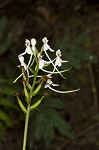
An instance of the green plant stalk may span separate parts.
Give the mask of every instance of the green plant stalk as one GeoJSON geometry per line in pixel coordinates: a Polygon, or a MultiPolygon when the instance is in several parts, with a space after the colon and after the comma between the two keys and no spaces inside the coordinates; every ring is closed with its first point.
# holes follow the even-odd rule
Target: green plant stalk
{"type": "MultiPolygon", "coordinates": [[[[30,116],[30,103],[31,103],[31,98],[30,98],[30,103],[28,104],[28,107],[27,107],[26,119],[25,119],[24,138],[23,138],[23,150],[26,150],[26,142],[27,142],[27,131],[28,131],[29,117],[30,116]]],[[[34,90],[35,82],[37,77],[38,70],[39,70],[37,66],[36,74],[35,73],[34,80],[33,80],[32,89],[30,90],[30,96],[31,96],[32,92],[34,90]]],[[[38,66],[38,65],[37,65],[38,66]]]]}
{"type": "Polygon", "coordinates": [[[23,150],[26,150],[26,146],[27,138],[27,134],[29,121],[30,111],[30,103],[27,108],[27,110],[25,122],[24,132],[23,145],[23,150]]]}
{"type": "MultiPolygon", "coordinates": [[[[30,91],[30,100],[31,98],[32,92],[33,92],[36,80],[39,69],[38,66],[38,62],[36,66],[37,68],[35,71],[35,73],[33,82],[32,87],[30,91]]],[[[31,100],[30,101],[31,103],[31,100]]]]}

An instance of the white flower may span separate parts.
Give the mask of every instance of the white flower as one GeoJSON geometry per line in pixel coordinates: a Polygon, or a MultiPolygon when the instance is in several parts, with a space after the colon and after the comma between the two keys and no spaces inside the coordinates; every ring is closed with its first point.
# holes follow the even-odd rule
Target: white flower
{"type": "Polygon", "coordinates": [[[47,75],[47,79],[48,78],[46,83],[44,87],[44,88],[48,88],[52,85],[53,86],[60,86],[58,84],[54,84],[51,80],[52,76],[51,75],[47,75]]]}
{"type": "Polygon", "coordinates": [[[26,47],[25,51],[18,56],[18,57],[23,56],[26,54],[29,54],[30,56],[29,63],[28,61],[27,69],[29,67],[32,60],[33,51],[35,54],[36,52],[35,51],[36,39],[32,38],[31,41],[32,48],[30,45],[30,42],[27,38],[25,42],[26,47]]]}
{"type": "MultiPolygon", "coordinates": [[[[54,68],[52,72],[50,73],[53,74],[56,69],[57,71],[60,75],[61,76],[65,79],[66,79],[61,73],[63,72],[59,71],[53,62],[55,59],[56,61],[56,58],[53,60],[52,61],[47,52],[48,51],[44,51],[46,55],[49,60],[50,61],[51,61],[54,68]]],[[[64,72],[66,71],[64,70],[63,70],[64,72]]]]}
{"type": "Polygon", "coordinates": [[[60,49],[56,51],[56,57],[55,66],[60,66],[58,67],[62,66],[62,63],[69,62],[64,60],[64,62],[60,57],[62,56],[61,53],[60,49]]]}
{"type": "Polygon", "coordinates": [[[67,91],[60,91],[53,88],[50,86],[60,86],[57,84],[55,84],[51,81],[52,77],[51,75],[47,75],[47,79],[48,78],[46,83],[44,87],[44,88],[48,88],[55,92],[60,93],[69,93],[78,91],[79,89],[67,91]]]}
{"type": "Polygon", "coordinates": [[[25,71],[27,69],[26,64],[24,62],[24,57],[23,56],[19,56],[18,58],[19,60],[21,65],[20,66],[24,67],[25,71]]]}
{"type": "Polygon", "coordinates": [[[52,63],[52,61],[47,61],[43,60],[41,55],[40,54],[39,52],[37,56],[37,57],[39,61],[39,69],[41,69],[42,70],[45,65],[48,64],[52,63]]]}
{"type": "Polygon", "coordinates": [[[34,53],[35,55],[36,53],[35,47],[36,43],[36,39],[32,38],[31,41],[32,49],[34,53]]]}
{"type": "MultiPolygon", "coordinates": [[[[20,66],[17,67],[24,67],[24,68],[27,72],[28,78],[29,76],[29,72],[26,65],[24,61],[24,57],[20,55],[19,57],[18,55],[18,58],[20,62],[20,66]]],[[[22,71],[21,75],[20,75],[15,79],[13,83],[15,83],[23,74],[23,73],[22,71]]]]}
{"type": "Polygon", "coordinates": [[[28,46],[30,46],[30,42],[27,38],[25,41],[26,48],[28,46]]]}
{"type": "Polygon", "coordinates": [[[52,52],[54,52],[53,48],[52,50],[51,48],[48,44],[48,41],[46,37],[45,36],[42,40],[42,41],[44,44],[44,51],[49,50],[52,52]]]}
{"type": "Polygon", "coordinates": [[[30,41],[27,39],[26,38],[25,43],[26,47],[25,52],[24,52],[18,56],[22,56],[26,54],[26,53],[30,55],[33,55],[32,50],[30,45],[30,41]]]}
{"type": "Polygon", "coordinates": [[[32,51],[30,46],[30,42],[27,38],[25,42],[26,47],[25,52],[26,53],[31,55],[32,53],[32,51]]]}

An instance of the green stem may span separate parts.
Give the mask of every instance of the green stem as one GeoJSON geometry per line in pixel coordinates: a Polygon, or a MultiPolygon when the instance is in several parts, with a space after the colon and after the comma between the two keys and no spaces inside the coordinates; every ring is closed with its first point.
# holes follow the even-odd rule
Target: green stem
{"type": "MultiPolygon", "coordinates": [[[[30,96],[31,96],[33,91],[34,89],[35,84],[38,72],[39,71],[38,64],[37,64],[35,68],[36,68],[34,76],[34,78],[31,90],[30,91],[30,96]]],[[[31,99],[32,97],[29,98],[31,99]]]]}
{"type": "Polygon", "coordinates": [[[27,110],[25,122],[24,134],[23,145],[23,150],[27,150],[26,149],[27,135],[28,127],[30,112],[30,103],[27,108],[27,110]]]}

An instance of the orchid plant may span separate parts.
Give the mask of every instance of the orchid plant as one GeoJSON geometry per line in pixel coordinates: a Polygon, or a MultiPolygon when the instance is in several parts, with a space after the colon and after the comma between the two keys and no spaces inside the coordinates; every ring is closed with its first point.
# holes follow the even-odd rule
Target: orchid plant
{"type": "Polygon", "coordinates": [[[34,103],[33,102],[33,97],[37,95],[42,87],[43,88],[47,88],[55,92],[60,93],[69,93],[78,91],[79,89],[67,91],[57,90],[55,87],[59,86],[59,84],[53,82],[53,76],[57,74],[59,74],[62,78],[66,79],[63,75],[62,73],[67,71],[71,69],[71,68],[64,70],[59,70],[59,67],[61,67],[63,63],[69,62],[61,59],[62,55],[62,54],[60,49],[56,51],[56,55],[54,59],[51,59],[48,53],[49,53],[49,51],[53,53],[55,56],[54,51],[48,44],[48,39],[45,37],[42,39],[43,45],[40,51],[37,50],[36,45],[37,42],[36,39],[32,38],[31,40],[26,39],[25,44],[26,47],[24,52],[18,56],[18,57],[20,64],[18,67],[21,69],[21,74],[17,77],[13,83],[15,83],[19,78],[23,77],[23,84],[25,99],[27,106],[26,108],[20,99],[18,93],[16,96],[19,104],[22,110],[25,114],[26,115],[24,132],[23,145],[23,150],[26,150],[26,148],[27,135],[29,120],[30,112],[38,107],[38,106],[42,101],[46,95],[45,94],[38,100],[34,103]],[[29,60],[27,64],[25,63],[24,58],[25,55],[30,55],[29,60]],[[53,69],[51,70],[46,70],[45,68],[50,65],[52,65],[53,69]],[[30,82],[30,78],[32,78],[32,83],[30,82]],[[46,60],[42,59],[44,58],[48,59],[46,60]]]}

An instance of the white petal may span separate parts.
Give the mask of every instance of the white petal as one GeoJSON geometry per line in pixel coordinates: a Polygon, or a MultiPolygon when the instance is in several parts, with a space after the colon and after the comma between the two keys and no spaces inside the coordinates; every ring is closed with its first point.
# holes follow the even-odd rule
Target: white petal
{"type": "Polygon", "coordinates": [[[56,51],[56,55],[57,57],[61,57],[62,56],[61,53],[60,49],[56,51]]]}
{"type": "Polygon", "coordinates": [[[53,89],[53,88],[49,86],[48,88],[52,90],[53,91],[57,92],[58,93],[70,93],[78,91],[79,89],[68,91],[59,91],[55,89],[53,89]]]}
{"type": "Polygon", "coordinates": [[[42,69],[43,68],[45,64],[44,60],[39,60],[39,69],[42,69]]]}
{"type": "Polygon", "coordinates": [[[54,52],[53,48],[52,50],[51,48],[48,44],[48,41],[46,37],[45,36],[42,40],[44,44],[44,51],[49,50],[52,52],[54,52]]]}
{"type": "Polygon", "coordinates": [[[44,44],[44,51],[48,50],[48,45],[46,44],[44,44]]]}
{"type": "Polygon", "coordinates": [[[62,64],[62,61],[60,57],[57,57],[55,62],[55,66],[59,66],[59,68],[62,64]]]}
{"type": "Polygon", "coordinates": [[[39,53],[38,53],[37,57],[40,61],[42,59],[42,55],[39,53]]]}
{"type": "Polygon", "coordinates": [[[47,78],[51,78],[50,79],[53,77],[49,74],[48,73],[47,78]]]}
{"type": "Polygon", "coordinates": [[[14,83],[20,78],[22,78],[20,77],[24,74],[23,73],[17,77],[13,82],[14,83]]]}
{"type": "Polygon", "coordinates": [[[44,88],[48,88],[50,85],[49,84],[45,84],[44,88]]]}
{"type": "Polygon", "coordinates": [[[34,46],[36,45],[36,39],[32,38],[31,41],[31,45],[34,46]]]}
{"type": "Polygon", "coordinates": [[[59,84],[56,84],[52,83],[52,86],[59,86],[59,84]]]}
{"type": "Polygon", "coordinates": [[[18,58],[20,62],[21,66],[23,66],[25,70],[27,69],[26,64],[24,62],[24,57],[23,56],[19,56],[18,58]]]}
{"type": "Polygon", "coordinates": [[[24,52],[19,55],[18,56],[18,57],[22,56],[26,54],[26,51],[24,52]]]}
{"type": "Polygon", "coordinates": [[[42,41],[44,44],[49,42],[48,41],[48,40],[45,36],[42,40],[42,41]]]}
{"type": "Polygon", "coordinates": [[[30,42],[27,38],[25,41],[26,48],[28,46],[30,46],[30,42]]]}
{"type": "MultiPolygon", "coordinates": [[[[34,77],[34,75],[30,75],[29,78],[34,77]]],[[[39,75],[36,77],[40,78],[43,77],[39,75]]]]}
{"type": "Polygon", "coordinates": [[[18,58],[21,64],[22,63],[24,62],[24,57],[23,56],[19,56],[18,58]]]}
{"type": "Polygon", "coordinates": [[[69,62],[70,61],[62,60],[62,64],[63,63],[69,62]]]}
{"type": "Polygon", "coordinates": [[[48,79],[46,83],[50,85],[52,85],[54,83],[50,80],[52,79],[48,79]]]}
{"type": "MultiPolygon", "coordinates": [[[[58,72],[53,71],[55,72],[52,71],[49,71],[42,68],[41,70],[44,72],[48,73],[52,74],[51,73],[56,74],[60,73],[58,72]]],[[[70,69],[73,67],[69,67],[71,68],[61,71],[60,72],[61,73],[71,70],[70,69]]]]}
{"type": "Polygon", "coordinates": [[[28,54],[32,55],[32,51],[30,46],[27,46],[26,49],[27,54],[28,54]]]}
{"type": "MultiPolygon", "coordinates": [[[[57,68],[54,64],[53,61],[52,64],[59,74],[65,79],[66,79],[57,68]]],[[[45,50],[45,53],[47,57],[50,61],[52,61],[49,56],[45,50]]]]}
{"type": "Polygon", "coordinates": [[[51,47],[47,44],[46,44],[48,48],[51,52],[54,52],[53,48],[52,50],[51,47]]]}

